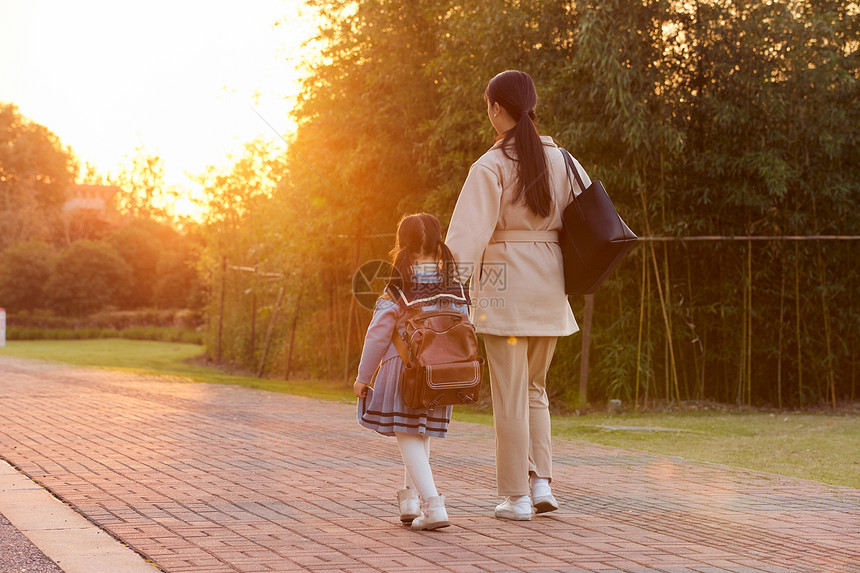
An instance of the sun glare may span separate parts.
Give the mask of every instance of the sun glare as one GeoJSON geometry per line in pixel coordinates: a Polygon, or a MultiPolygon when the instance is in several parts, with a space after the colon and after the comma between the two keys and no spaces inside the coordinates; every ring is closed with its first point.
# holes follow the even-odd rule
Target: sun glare
{"type": "Polygon", "coordinates": [[[259,137],[274,139],[278,137],[257,113],[283,134],[295,128],[289,116],[300,87],[302,60],[309,58],[301,44],[314,33],[314,23],[300,0],[261,0],[250,3],[155,0],[141,5],[103,0],[71,2],[43,0],[5,0],[0,7],[0,71],[0,101],[17,104],[22,114],[52,130],[83,164],[91,163],[101,175],[116,175],[139,148],[163,160],[166,182],[180,197],[170,206],[176,214],[197,217],[200,209],[191,200],[198,186],[189,179],[211,165],[226,166],[229,155],[239,156],[245,143],[259,137]]]}

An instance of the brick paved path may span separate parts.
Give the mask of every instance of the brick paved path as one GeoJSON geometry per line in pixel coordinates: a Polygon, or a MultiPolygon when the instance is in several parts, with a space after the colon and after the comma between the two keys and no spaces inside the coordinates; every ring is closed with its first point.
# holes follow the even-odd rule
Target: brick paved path
{"type": "Polygon", "coordinates": [[[354,406],[226,386],[178,383],[168,379],[56,365],[0,356],[0,455],[164,569],[171,572],[296,571],[653,571],[860,571],[860,490],[566,440],[555,441],[555,493],[563,509],[529,522],[504,522],[491,516],[495,504],[492,429],[454,422],[449,439],[434,442],[433,463],[439,489],[448,496],[452,527],[418,534],[400,526],[393,497],[403,477],[395,441],[372,434],[355,423],[354,406]]]}

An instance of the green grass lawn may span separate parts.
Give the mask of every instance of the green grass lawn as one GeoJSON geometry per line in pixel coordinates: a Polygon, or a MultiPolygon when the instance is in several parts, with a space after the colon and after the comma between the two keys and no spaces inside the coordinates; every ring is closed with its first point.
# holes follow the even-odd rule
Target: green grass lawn
{"type": "MultiPolygon", "coordinates": [[[[593,415],[574,417],[553,417],[553,435],[592,442],[744,468],[748,468],[823,482],[860,488],[860,417],[848,415],[742,412],[686,412],[666,414],[593,415]],[[647,431],[646,427],[660,431],[647,431]]],[[[459,417],[469,421],[492,423],[490,414],[470,413],[459,417]]]]}
{"type": "Polygon", "coordinates": [[[336,401],[353,401],[354,397],[351,386],[328,381],[300,380],[274,380],[230,374],[218,369],[189,362],[204,355],[204,347],[197,344],[119,339],[92,339],[88,340],[46,340],[8,341],[6,348],[0,348],[0,354],[68,363],[72,365],[102,367],[144,373],[184,377],[194,382],[230,384],[271,391],[287,393],[336,401]]]}
{"type": "MultiPolygon", "coordinates": [[[[616,446],[793,476],[836,484],[860,487],[860,418],[851,415],[739,412],[690,412],[669,414],[628,414],[608,416],[553,417],[553,430],[556,435],[607,445],[616,446]],[[648,431],[642,428],[653,428],[661,431],[648,431]]],[[[232,384],[329,400],[353,402],[351,386],[336,382],[305,380],[263,380],[252,377],[230,375],[220,370],[187,362],[203,353],[202,346],[191,344],[111,339],[93,340],[31,341],[10,341],[0,354],[57,361],[84,366],[96,366],[183,377],[196,382],[232,384]]],[[[492,415],[465,408],[455,408],[455,419],[486,424],[492,424],[492,415]]]]}

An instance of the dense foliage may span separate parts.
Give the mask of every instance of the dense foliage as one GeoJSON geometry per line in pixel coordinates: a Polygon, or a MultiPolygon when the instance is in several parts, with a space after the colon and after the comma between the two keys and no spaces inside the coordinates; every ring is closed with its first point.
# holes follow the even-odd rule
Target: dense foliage
{"type": "Polygon", "coordinates": [[[66,198],[67,189],[74,182],[75,160],[70,150],[62,145],[58,137],[45,127],[29,120],[20,114],[16,106],[0,102],[0,251],[16,242],[30,239],[46,241],[56,239],[62,232],[61,208],[66,198]]]}
{"type": "MultiPolygon", "coordinates": [[[[481,95],[489,77],[508,68],[530,72],[538,87],[540,128],[574,153],[594,177],[603,181],[629,225],[642,236],[741,235],[857,235],[860,230],[860,138],[858,5],[849,1],[611,0],[573,3],[555,0],[480,0],[466,4],[452,0],[313,0],[308,3],[320,16],[322,55],[311,64],[295,114],[300,127],[281,156],[256,142],[228,173],[211,172],[206,181],[214,211],[207,225],[206,271],[210,277],[210,351],[238,364],[283,375],[289,371],[329,377],[353,375],[369,313],[349,297],[350,277],[363,261],[387,257],[397,219],[409,211],[429,210],[447,221],[468,168],[493,142],[481,95]]],[[[855,398],[860,313],[858,307],[858,241],[642,243],[596,295],[590,399],[620,398],[643,404],[698,399],[784,406],[855,398]]],[[[578,376],[579,336],[561,340],[550,377],[557,396],[573,398],[578,376]]],[[[578,316],[582,300],[571,300],[578,316]]]]}
{"type": "Polygon", "coordinates": [[[64,205],[74,184],[78,165],[71,150],[63,146],[57,137],[45,127],[23,117],[14,105],[0,103],[0,305],[13,315],[36,309],[49,309],[61,315],[81,315],[109,308],[200,308],[202,293],[196,267],[198,241],[191,227],[178,232],[157,204],[164,194],[163,172],[159,159],[138,154],[130,168],[123,170],[116,180],[106,180],[91,171],[86,175],[87,183],[117,186],[109,217],[97,210],[80,209],[64,210],[64,205]]]}

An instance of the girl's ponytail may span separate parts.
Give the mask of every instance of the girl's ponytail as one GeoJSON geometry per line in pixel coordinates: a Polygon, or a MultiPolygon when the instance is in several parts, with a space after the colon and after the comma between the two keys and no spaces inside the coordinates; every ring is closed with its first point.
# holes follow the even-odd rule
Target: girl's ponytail
{"type": "Polygon", "coordinates": [[[441,224],[435,216],[427,213],[419,213],[404,216],[398,226],[395,246],[390,253],[393,263],[392,273],[388,283],[403,290],[412,290],[412,266],[420,255],[435,256],[440,252],[442,261],[442,271],[444,280],[449,281],[455,278],[456,269],[452,253],[444,243],[441,231],[441,224]]]}
{"type": "Polygon", "coordinates": [[[389,279],[389,285],[394,286],[403,290],[409,290],[412,286],[412,262],[413,256],[405,249],[398,250],[392,251],[393,257],[393,265],[391,277],[389,279]]]}

